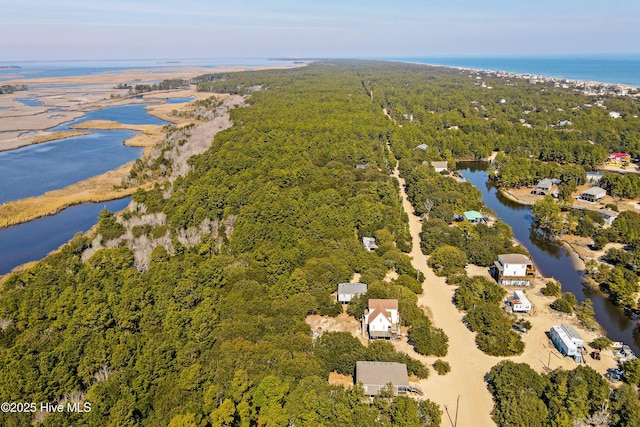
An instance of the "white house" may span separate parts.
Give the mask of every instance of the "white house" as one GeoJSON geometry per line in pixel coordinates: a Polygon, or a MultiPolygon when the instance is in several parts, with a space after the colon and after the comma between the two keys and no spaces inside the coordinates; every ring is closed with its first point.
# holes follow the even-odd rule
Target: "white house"
{"type": "Polygon", "coordinates": [[[369,251],[370,252],[378,248],[375,242],[375,238],[371,237],[363,237],[362,240],[365,250],[369,251]]]}
{"type": "Polygon", "coordinates": [[[363,332],[367,331],[370,339],[376,339],[380,338],[387,339],[394,339],[399,338],[401,334],[400,328],[398,308],[398,299],[370,299],[368,302],[368,309],[365,310],[363,316],[363,332]]]}
{"type": "Polygon", "coordinates": [[[513,298],[509,299],[509,303],[512,307],[512,311],[518,313],[523,313],[530,312],[532,308],[532,304],[528,299],[523,291],[519,290],[515,290],[513,298]]]}
{"type": "Polygon", "coordinates": [[[521,286],[529,286],[535,277],[535,269],[530,258],[521,254],[500,254],[493,267],[493,276],[499,284],[521,286]]]}
{"type": "Polygon", "coordinates": [[[573,357],[577,361],[581,359],[581,349],[585,343],[582,338],[572,326],[563,324],[558,326],[552,326],[550,333],[551,340],[560,353],[564,355],[573,357]]]}
{"type": "Polygon", "coordinates": [[[338,301],[344,304],[349,302],[355,297],[363,294],[367,292],[367,285],[363,283],[340,283],[338,286],[338,301]]]}
{"type": "Polygon", "coordinates": [[[432,165],[430,166],[434,167],[435,171],[439,173],[443,171],[447,171],[448,169],[448,165],[447,161],[433,161],[429,163],[432,165]]]}

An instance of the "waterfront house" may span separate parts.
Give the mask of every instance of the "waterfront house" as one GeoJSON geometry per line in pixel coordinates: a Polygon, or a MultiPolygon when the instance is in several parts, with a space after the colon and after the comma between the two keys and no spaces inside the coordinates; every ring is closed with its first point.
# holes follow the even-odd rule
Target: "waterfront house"
{"type": "Polygon", "coordinates": [[[598,211],[604,220],[605,224],[610,225],[612,225],[616,218],[617,218],[619,214],[620,213],[610,209],[602,209],[598,211]]]}
{"type": "Polygon", "coordinates": [[[607,164],[613,166],[621,166],[619,167],[627,166],[631,162],[631,158],[630,154],[622,152],[614,152],[609,155],[608,159],[607,164]]]}
{"type": "Polygon", "coordinates": [[[527,286],[531,286],[531,282],[535,277],[535,269],[530,258],[521,254],[500,254],[492,269],[493,276],[497,282],[502,285],[527,286]]]}
{"type": "Polygon", "coordinates": [[[412,390],[409,384],[408,373],[406,364],[391,362],[356,361],[356,383],[362,383],[364,394],[368,396],[373,396],[379,393],[387,384],[392,383],[394,395],[405,394],[412,390]]]}
{"type": "Polygon", "coordinates": [[[545,179],[540,180],[536,186],[534,190],[532,190],[532,194],[543,195],[541,196],[552,195],[557,196],[558,191],[554,184],[552,180],[548,178],[543,178],[545,179]]]}
{"type": "Polygon", "coordinates": [[[473,224],[477,224],[481,222],[486,222],[486,220],[481,213],[473,210],[471,211],[465,211],[463,214],[464,218],[469,222],[473,224]]]}
{"type": "Polygon", "coordinates": [[[355,297],[363,294],[367,292],[367,285],[363,283],[340,283],[338,286],[338,301],[343,304],[348,303],[355,297]]]}
{"type": "Polygon", "coordinates": [[[395,339],[400,338],[401,334],[398,309],[398,299],[370,299],[368,302],[368,308],[364,312],[362,322],[363,333],[368,331],[369,339],[395,339]]]}
{"type": "Polygon", "coordinates": [[[599,187],[592,187],[584,192],[578,197],[582,200],[587,202],[594,203],[603,199],[606,195],[606,190],[599,187]]]}
{"type": "Polygon", "coordinates": [[[581,353],[584,343],[582,338],[575,329],[570,325],[561,324],[561,325],[552,326],[550,333],[550,337],[554,345],[559,352],[565,356],[573,357],[576,361],[580,361],[582,358],[582,353],[581,353]]]}
{"type": "Polygon", "coordinates": [[[371,237],[363,237],[362,239],[363,245],[365,249],[366,250],[370,252],[378,248],[375,242],[375,238],[371,237]]]}
{"type": "Polygon", "coordinates": [[[439,173],[448,170],[448,165],[447,161],[433,161],[429,163],[432,165],[430,166],[434,167],[435,171],[439,173]]]}

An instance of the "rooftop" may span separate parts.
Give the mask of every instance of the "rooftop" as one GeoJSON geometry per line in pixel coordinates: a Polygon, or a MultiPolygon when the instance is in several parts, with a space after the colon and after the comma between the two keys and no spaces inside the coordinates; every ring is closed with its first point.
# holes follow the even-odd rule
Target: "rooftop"
{"type": "Polygon", "coordinates": [[[473,210],[471,211],[467,211],[463,214],[465,218],[469,221],[480,220],[484,219],[483,215],[479,212],[473,210]]]}
{"type": "Polygon", "coordinates": [[[338,286],[338,293],[361,294],[367,292],[367,285],[363,283],[340,283],[338,286]]]}
{"type": "Polygon", "coordinates": [[[430,162],[431,165],[432,166],[437,169],[437,168],[441,168],[448,169],[448,162],[446,161],[434,161],[430,162]]]}
{"type": "Polygon", "coordinates": [[[400,363],[388,362],[356,361],[356,382],[360,382],[365,385],[378,385],[383,386],[390,382],[396,387],[409,387],[408,373],[406,365],[400,363]]]}
{"type": "Polygon", "coordinates": [[[520,254],[500,254],[502,255],[498,255],[499,260],[504,264],[531,264],[531,259],[528,257],[524,255],[520,254]]]}
{"type": "Polygon", "coordinates": [[[598,196],[602,196],[606,195],[606,190],[602,188],[598,187],[591,187],[591,188],[583,192],[582,194],[594,196],[594,197],[598,196]]]}

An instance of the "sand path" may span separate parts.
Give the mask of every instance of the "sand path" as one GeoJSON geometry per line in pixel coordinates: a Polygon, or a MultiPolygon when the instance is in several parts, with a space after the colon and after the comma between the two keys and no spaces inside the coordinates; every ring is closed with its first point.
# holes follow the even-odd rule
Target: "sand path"
{"type": "MultiPolygon", "coordinates": [[[[446,285],[445,278],[436,276],[427,265],[427,258],[420,249],[421,219],[415,215],[406,193],[404,179],[400,178],[397,166],[392,175],[399,181],[403,208],[409,215],[409,223],[412,240],[412,264],[424,274],[423,293],[418,296],[418,304],[437,327],[442,328],[450,339],[448,356],[441,358],[450,364],[451,372],[443,376],[432,373],[428,379],[416,381],[425,393],[425,397],[439,404],[445,412],[442,426],[450,425],[447,410],[455,422],[456,403],[459,396],[458,426],[495,426],[490,414],[494,404],[484,377],[496,363],[506,359],[519,363],[526,363],[540,373],[561,367],[568,370],[573,369],[578,365],[570,358],[562,357],[545,334],[554,325],[564,323],[571,324],[578,329],[587,344],[599,335],[601,331],[588,331],[578,325],[575,315],[567,315],[553,311],[548,306],[555,298],[543,296],[539,291],[547,280],[537,277],[532,287],[525,290],[534,307],[533,313],[521,316],[532,323],[531,331],[521,336],[526,348],[522,355],[505,358],[490,356],[480,351],[475,344],[475,334],[467,329],[461,321],[465,314],[458,311],[452,302],[455,286],[446,285]]],[[[603,375],[608,368],[617,366],[611,351],[604,351],[600,362],[587,358],[587,364],[603,375]]],[[[432,356],[426,357],[416,353],[405,339],[396,343],[396,348],[429,365],[438,359],[432,356]]],[[[470,265],[468,274],[489,277],[486,268],[470,265]]]]}
{"type": "MultiPolygon", "coordinates": [[[[427,265],[427,258],[420,249],[421,220],[413,214],[413,209],[406,194],[404,179],[400,178],[397,166],[392,175],[400,182],[403,209],[409,214],[409,224],[413,242],[411,254],[412,264],[424,274],[423,293],[419,295],[418,306],[429,306],[432,321],[438,327],[443,329],[449,338],[449,354],[444,358],[451,366],[451,372],[444,376],[439,376],[433,373],[428,380],[423,380],[418,383],[425,393],[425,397],[437,403],[455,418],[456,402],[459,396],[458,426],[491,426],[495,425],[490,416],[493,402],[484,380],[484,374],[501,359],[484,354],[475,345],[475,335],[464,326],[461,320],[463,316],[451,302],[455,288],[446,284],[444,278],[436,276],[427,265]]],[[[449,420],[445,411],[443,425],[447,425],[449,420]]],[[[419,358],[432,363],[437,358],[419,358]]],[[[411,356],[416,357],[414,352],[411,356]]]]}

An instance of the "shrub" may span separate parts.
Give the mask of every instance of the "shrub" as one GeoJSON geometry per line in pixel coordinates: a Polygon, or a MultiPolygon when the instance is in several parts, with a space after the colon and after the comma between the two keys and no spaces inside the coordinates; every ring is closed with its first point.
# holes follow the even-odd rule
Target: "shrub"
{"type": "Polygon", "coordinates": [[[438,359],[432,365],[434,369],[438,374],[439,375],[444,375],[450,372],[451,368],[449,363],[440,359],[438,359]]]}
{"type": "Polygon", "coordinates": [[[608,338],[603,336],[595,339],[594,340],[592,344],[594,348],[601,350],[607,349],[610,345],[611,347],[612,341],[608,338]]]}
{"type": "Polygon", "coordinates": [[[569,314],[573,314],[574,309],[577,304],[577,299],[573,294],[569,292],[564,292],[562,296],[554,301],[550,306],[552,309],[569,314]]]}
{"type": "Polygon", "coordinates": [[[429,260],[429,264],[436,274],[442,276],[447,275],[449,271],[454,271],[457,269],[462,269],[468,263],[468,259],[466,255],[463,251],[456,247],[448,245],[443,245],[434,250],[431,255],[429,260]]]}
{"type": "Polygon", "coordinates": [[[561,293],[561,286],[560,282],[549,281],[551,282],[547,282],[545,287],[541,289],[541,293],[546,296],[559,296],[561,293]]]}

